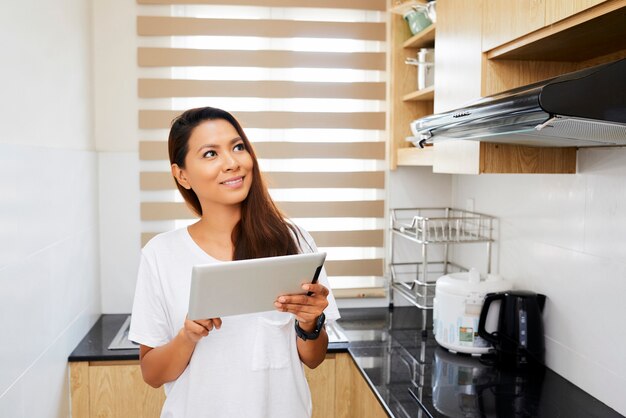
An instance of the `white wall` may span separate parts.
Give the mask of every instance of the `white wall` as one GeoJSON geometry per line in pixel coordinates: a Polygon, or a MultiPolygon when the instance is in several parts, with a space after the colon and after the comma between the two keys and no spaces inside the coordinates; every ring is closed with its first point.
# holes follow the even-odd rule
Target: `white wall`
{"type": "Polygon", "coordinates": [[[497,216],[500,220],[498,271],[506,278],[513,281],[516,287],[546,294],[548,298],[544,314],[546,337],[546,360],[549,367],[622,414],[626,414],[626,357],[624,353],[626,342],[626,305],[623,300],[626,293],[626,148],[601,148],[578,151],[578,175],[506,175],[454,176],[453,204],[464,208],[467,198],[474,198],[476,210],[497,216]]]}
{"type": "MultiPolygon", "coordinates": [[[[396,171],[389,172],[387,205],[389,209],[398,208],[441,208],[450,207],[452,190],[452,176],[443,174],[432,174],[432,167],[398,167],[396,171]]],[[[421,260],[421,246],[401,237],[395,236],[393,244],[394,262],[413,262],[421,260]]],[[[412,306],[409,302],[396,292],[393,296],[393,306],[412,306]]],[[[438,258],[443,256],[439,249],[431,246],[429,250],[430,255],[438,258]]],[[[386,235],[386,243],[388,250],[390,244],[388,235],[386,235]]],[[[386,306],[389,301],[385,301],[386,306]]]]}
{"type": "Polygon", "coordinates": [[[92,131],[91,50],[90,0],[45,1],[25,0],[17,2],[1,2],[0,11],[0,48],[3,54],[0,75],[2,98],[0,108],[0,291],[0,416],[16,418],[69,416],[69,393],[67,357],[91,326],[100,312],[98,248],[97,162],[92,131]]]}
{"type": "Polygon", "coordinates": [[[129,313],[132,307],[141,247],[140,234],[139,173],[139,158],[137,152],[99,152],[99,191],[100,213],[99,217],[100,227],[100,272],[102,284],[102,313],[129,313]]]}
{"type": "Polygon", "coordinates": [[[99,189],[100,211],[100,250],[102,290],[102,309],[104,313],[127,313],[131,310],[140,252],[139,175],[138,136],[136,54],[136,2],[132,0],[93,0],[93,8],[95,123],[95,138],[99,155],[100,179],[99,189]]]}

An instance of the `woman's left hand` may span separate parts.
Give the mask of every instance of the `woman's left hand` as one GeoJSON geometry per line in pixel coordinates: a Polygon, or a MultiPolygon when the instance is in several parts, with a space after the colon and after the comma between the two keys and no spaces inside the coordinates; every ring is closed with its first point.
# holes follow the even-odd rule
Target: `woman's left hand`
{"type": "Polygon", "coordinates": [[[300,328],[308,332],[313,331],[315,327],[317,318],[322,314],[324,309],[328,306],[327,296],[329,295],[329,290],[321,284],[306,284],[301,287],[311,294],[293,295],[282,295],[278,297],[274,304],[277,310],[294,314],[299,323],[300,328]]]}

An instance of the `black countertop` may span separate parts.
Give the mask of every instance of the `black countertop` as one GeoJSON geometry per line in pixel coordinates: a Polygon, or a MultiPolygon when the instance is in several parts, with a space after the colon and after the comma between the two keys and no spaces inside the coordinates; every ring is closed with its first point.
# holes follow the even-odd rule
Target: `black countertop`
{"type": "MultiPolygon", "coordinates": [[[[67,359],[71,362],[90,361],[134,360],[139,360],[139,349],[135,349],[109,350],[108,347],[127,318],[130,314],[103,314],[77,346],[67,359]]],[[[328,351],[333,352],[346,351],[349,345],[345,343],[334,343],[329,345],[328,351]]]]}
{"type": "MultiPolygon", "coordinates": [[[[430,312],[411,307],[397,307],[391,311],[385,308],[342,309],[339,323],[350,340],[349,344],[329,344],[329,352],[348,351],[364,376],[389,414],[395,418],[417,417],[421,418],[456,417],[561,417],[568,418],[587,417],[618,418],[623,416],[547,368],[522,373],[500,370],[481,364],[479,360],[470,356],[453,354],[438,346],[431,332],[422,333],[422,320],[431,325],[430,312]]],[[[138,350],[107,350],[108,345],[128,315],[103,315],[69,357],[69,361],[138,360],[138,350]]]]}
{"type": "Polygon", "coordinates": [[[126,360],[139,360],[139,349],[119,350],[108,350],[108,346],[114,338],[117,332],[129,315],[127,314],[103,314],[98,320],[70,355],[68,359],[70,362],[89,361],[126,360]]]}
{"type": "Polygon", "coordinates": [[[342,310],[341,325],[350,340],[349,351],[381,401],[395,418],[416,417],[525,417],[568,418],[597,417],[618,418],[623,416],[549,369],[543,367],[525,372],[507,371],[484,365],[476,358],[469,355],[451,353],[437,344],[432,333],[432,312],[414,308],[396,308],[391,311],[385,308],[342,310]],[[425,333],[421,332],[423,319],[428,326],[425,333]]]}

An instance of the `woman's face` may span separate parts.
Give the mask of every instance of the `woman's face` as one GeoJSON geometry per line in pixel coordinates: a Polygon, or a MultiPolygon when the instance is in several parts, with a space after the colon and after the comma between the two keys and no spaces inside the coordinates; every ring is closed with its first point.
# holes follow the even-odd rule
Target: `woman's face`
{"type": "Polygon", "coordinates": [[[185,158],[185,168],[179,168],[176,164],[172,165],[173,173],[183,187],[192,189],[198,197],[205,213],[206,204],[239,205],[247,196],[253,180],[253,161],[237,131],[228,121],[220,119],[206,121],[200,124],[193,130],[188,143],[188,152],[185,158]]]}

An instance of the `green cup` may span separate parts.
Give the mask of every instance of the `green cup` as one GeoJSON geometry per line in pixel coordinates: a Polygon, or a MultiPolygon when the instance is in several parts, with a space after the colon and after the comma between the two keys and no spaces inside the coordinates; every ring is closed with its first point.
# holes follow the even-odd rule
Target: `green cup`
{"type": "Polygon", "coordinates": [[[403,17],[407,22],[411,31],[414,35],[418,33],[426,28],[432,24],[432,22],[428,16],[425,10],[418,10],[412,9],[404,14],[403,17]]]}

